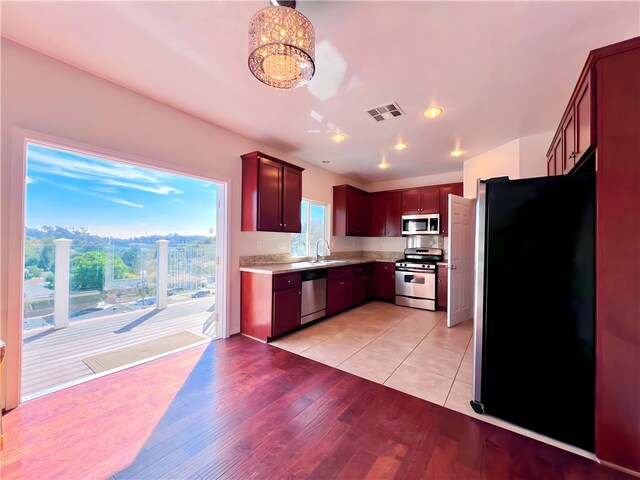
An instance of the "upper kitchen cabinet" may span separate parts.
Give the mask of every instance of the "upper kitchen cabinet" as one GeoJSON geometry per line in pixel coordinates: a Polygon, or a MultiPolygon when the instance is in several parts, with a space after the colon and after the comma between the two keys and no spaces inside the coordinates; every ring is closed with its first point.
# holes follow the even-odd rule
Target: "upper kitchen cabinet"
{"type": "Polygon", "coordinates": [[[402,203],[402,215],[423,214],[439,213],[439,187],[422,187],[402,191],[401,195],[402,203]]]}
{"type": "Polygon", "coordinates": [[[567,174],[573,170],[576,165],[580,163],[587,151],[596,144],[595,111],[595,74],[593,70],[589,70],[582,78],[573,95],[562,119],[559,130],[547,154],[547,172],[548,176],[567,174]]]}
{"type": "Polygon", "coordinates": [[[333,236],[367,236],[369,232],[370,200],[368,193],[364,191],[348,185],[333,186],[333,236]]]}
{"type": "Polygon", "coordinates": [[[300,211],[302,198],[302,173],[304,169],[265,154],[255,151],[241,156],[243,161],[242,180],[242,231],[262,231],[300,233],[301,229],[300,211]]]}
{"type": "Polygon", "coordinates": [[[454,183],[456,184],[441,185],[439,188],[439,201],[440,223],[441,235],[448,236],[448,198],[449,194],[460,196],[463,197],[463,183],[454,183]]]}
{"type": "Polygon", "coordinates": [[[402,213],[401,200],[401,192],[397,191],[387,191],[385,192],[378,192],[370,194],[370,211],[369,236],[375,237],[392,236],[401,236],[401,217],[402,213]]]}

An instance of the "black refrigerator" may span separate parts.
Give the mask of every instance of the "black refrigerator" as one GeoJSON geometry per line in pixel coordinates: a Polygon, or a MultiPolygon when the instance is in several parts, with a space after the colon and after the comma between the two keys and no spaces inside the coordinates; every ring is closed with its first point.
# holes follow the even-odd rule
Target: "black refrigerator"
{"type": "Polygon", "coordinates": [[[479,182],[476,209],[476,261],[475,284],[473,408],[480,413],[486,413],[588,451],[594,451],[595,400],[595,173],[581,173],[562,176],[516,180],[497,178],[479,182]]]}

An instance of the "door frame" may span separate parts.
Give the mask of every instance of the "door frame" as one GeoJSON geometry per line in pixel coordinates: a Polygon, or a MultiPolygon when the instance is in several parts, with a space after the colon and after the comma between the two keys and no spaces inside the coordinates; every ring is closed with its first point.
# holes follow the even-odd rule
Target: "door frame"
{"type": "Polygon", "coordinates": [[[0,398],[0,405],[7,410],[13,409],[21,403],[23,286],[24,237],[26,202],[26,190],[27,144],[32,143],[96,157],[111,161],[133,165],[214,182],[218,185],[217,197],[216,228],[217,241],[216,250],[216,309],[218,316],[219,336],[225,338],[229,336],[230,277],[229,260],[229,252],[231,229],[229,223],[230,203],[229,198],[231,179],[201,170],[108,149],[30,130],[14,127],[12,133],[10,176],[11,184],[7,198],[10,205],[7,240],[10,254],[7,268],[8,292],[6,324],[1,326],[0,330],[5,332],[6,346],[4,398],[0,398]],[[218,232],[224,233],[218,237],[218,232]]]}

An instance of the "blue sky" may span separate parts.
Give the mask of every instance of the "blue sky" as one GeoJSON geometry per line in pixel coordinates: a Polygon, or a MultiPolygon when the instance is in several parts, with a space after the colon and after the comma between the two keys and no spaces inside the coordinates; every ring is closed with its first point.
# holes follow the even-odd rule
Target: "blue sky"
{"type": "Polygon", "coordinates": [[[101,159],[33,144],[27,146],[27,176],[26,223],[28,227],[36,228],[46,225],[80,228],[85,227],[93,234],[126,238],[144,235],[176,233],[195,235],[209,235],[209,229],[215,228],[216,183],[101,159]]]}

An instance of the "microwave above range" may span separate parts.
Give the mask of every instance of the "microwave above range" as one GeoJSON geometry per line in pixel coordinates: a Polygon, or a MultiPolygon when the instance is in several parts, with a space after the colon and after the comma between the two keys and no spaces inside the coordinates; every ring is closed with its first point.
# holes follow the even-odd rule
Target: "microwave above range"
{"type": "Polygon", "coordinates": [[[402,215],[402,236],[413,235],[429,235],[427,234],[435,235],[440,234],[440,214],[422,214],[418,215],[402,215]]]}

